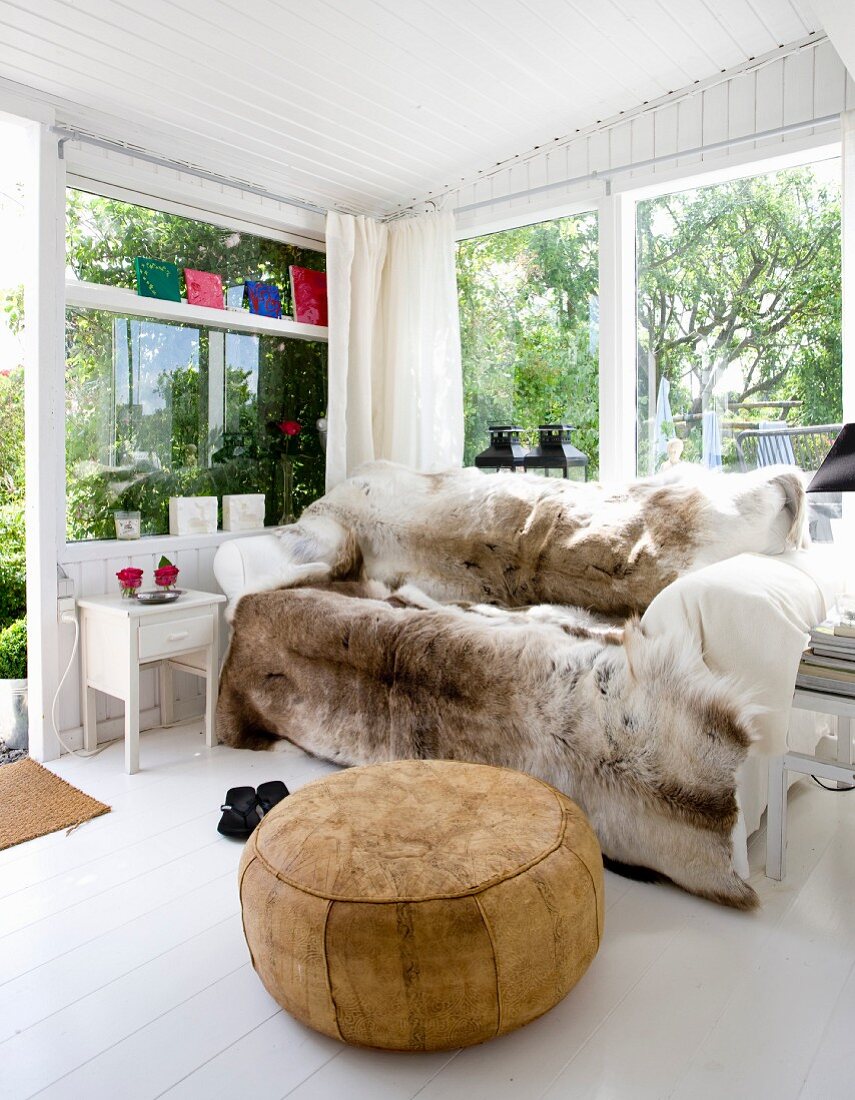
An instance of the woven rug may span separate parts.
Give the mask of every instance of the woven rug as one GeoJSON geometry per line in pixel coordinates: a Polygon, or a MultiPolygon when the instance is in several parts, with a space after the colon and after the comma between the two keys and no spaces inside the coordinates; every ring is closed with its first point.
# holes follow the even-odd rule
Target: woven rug
{"type": "Polygon", "coordinates": [[[31,759],[27,758],[0,768],[0,850],[66,828],[72,827],[111,811],[110,807],[83,793],[31,759]]]}

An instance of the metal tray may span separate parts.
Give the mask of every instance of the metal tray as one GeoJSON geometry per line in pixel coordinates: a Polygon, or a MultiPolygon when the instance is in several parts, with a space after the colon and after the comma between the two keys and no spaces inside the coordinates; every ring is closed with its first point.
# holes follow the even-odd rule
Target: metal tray
{"type": "Polygon", "coordinates": [[[146,604],[163,604],[175,602],[183,594],[183,590],[173,589],[157,589],[153,590],[138,591],[135,597],[138,602],[146,604]]]}

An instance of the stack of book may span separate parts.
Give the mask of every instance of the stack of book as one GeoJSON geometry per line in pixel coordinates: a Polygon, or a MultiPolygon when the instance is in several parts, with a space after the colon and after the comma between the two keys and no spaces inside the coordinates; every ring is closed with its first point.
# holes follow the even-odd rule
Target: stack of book
{"type": "Polygon", "coordinates": [[[855,697],[855,621],[832,618],[817,626],[811,633],[809,646],[804,652],[797,675],[796,686],[802,689],[855,697]]]}

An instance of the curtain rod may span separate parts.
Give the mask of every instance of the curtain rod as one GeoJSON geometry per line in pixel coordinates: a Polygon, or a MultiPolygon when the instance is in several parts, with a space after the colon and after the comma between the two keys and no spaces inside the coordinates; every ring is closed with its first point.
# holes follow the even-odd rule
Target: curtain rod
{"type": "Polygon", "coordinates": [[[660,155],[640,161],[589,173],[455,207],[453,212],[458,215],[497,204],[548,192],[553,190],[587,182],[603,181],[609,187],[612,178],[617,175],[683,158],[714,152],[829,124],[840,120],[840,112],[801,122],[789,124],[743,136],[660,155]]]}
{"type": "Polygon", "coordinates": [[[123,144],[96,137],[80,131],[59,126],[53,126],[50,131],[59,137],[58,152],[60,159],[64,159],[64,144],[69,141],[77,141],[92,145],[113,152],[117,152],[154,165],[182,172],[216,184],[236,189],[287,205],[324,215],[328,212],[322,207],[304,200],[275,194],[263,188],[245,183],[181,162],[157,156],[123,144]]]}

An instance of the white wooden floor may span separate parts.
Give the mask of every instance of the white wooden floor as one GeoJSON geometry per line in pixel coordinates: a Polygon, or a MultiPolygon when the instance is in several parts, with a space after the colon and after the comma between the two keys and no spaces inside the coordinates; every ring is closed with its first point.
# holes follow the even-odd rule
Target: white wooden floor
{"type": "Polygon", "coordinates": [[[113,812],[67,835],[60,833],[0,853],[0,1096],[128,1100],[135,1098],[390,1100],[502,1100],[506,1098],[726,1098],[830,1100],[853,1096],[852,1052],[855,1035],[855,794],[825,794],[806,781],[791,791],[789,878],[780,885],[764,879],[762,836],[752,842],[752,881],[765,900],[761,913],[746,916],[690,897],[674,888],[631,883],[607,874],[606,934],[600,954],[583,980],[556,1009],[524,1030],[480,1047],[453,1053],[401,1055],[358,1051],[311,1032],[278,1010],[251,970],[241,932],[236,880],[240,846],[217,835],[218,807],[227,787],[281,777],[294,789],[329,769],[295,750],[281,755],[206,749],[196,726],[143,735],[140,774],[126,777],[118,743],[92,760],[63,759],[53,770],[113,806],[113,812]]]}

